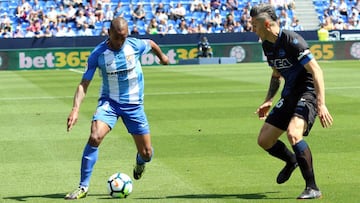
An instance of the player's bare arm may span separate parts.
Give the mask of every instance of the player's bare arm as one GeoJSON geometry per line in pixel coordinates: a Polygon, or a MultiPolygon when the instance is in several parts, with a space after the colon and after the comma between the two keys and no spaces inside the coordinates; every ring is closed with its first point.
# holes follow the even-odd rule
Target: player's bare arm
{"type": "Polygon", "coordinates": [[[318,114],[321,124],[324,128],[329,127],[333,124],[333,119],[326,106],[325,101],[325,88],[324,81],[323,72],[315,59],[313,59],[306,64],[305,67],[308,72],[312,74],[314,82],[315,90],[317,97],[317,102],[318,114]]]}
{"type": "Polygon", "coordinates": [[[150,40],[150,44],[152,48],[152,50],[156,56],[160,59],[160,63],[163,65],[167,65],[169,64],[169,60],[167,56],[163,53],[159,46],[152,40],[150,40]]]}
{"type": "Polygon", "coordinates": [[[83,79],[78,86],[75,93],[73,101],[73,107],[68,117],[67,122],[67,131],[70,131],[75,124],[76,124],[78,117],[80,106],[82,102],[85,97],[87,90],[88,86],[89,86],[90,82],[89,80],[85,80],[83,79]]]}
{"type": "Polygon", "coordinates": [[[258,114],[260,120],[261,118],[262,120],[266,118],[270,109],[271,108],[273,99],[277,92],[280,86],[281,82],[281,77],[278,71],[274,68],[273,67],[273,72],[271,76],[268,92],[264,102],[263,103],[256,111],[255,113],[258,114]]]}

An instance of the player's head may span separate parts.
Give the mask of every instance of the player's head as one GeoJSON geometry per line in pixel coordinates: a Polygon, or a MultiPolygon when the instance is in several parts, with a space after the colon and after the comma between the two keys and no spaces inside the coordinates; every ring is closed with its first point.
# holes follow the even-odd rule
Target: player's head
{"type": "Polygon", "coordinates": [[[109,40],[112,47],[112,48],[116,49],[120,49],[125,40],[128,36],[128,25],[126,20],[122,17],[117,17],[111,21],[109,31],[108,29],[109,36],[109,40]]]}
{"type": "Polygon", "coordinates": [[[267,32],[265,31],[270,31],[272,26],[278,26],[277,20],[278,20],[275,9],[271,4],[260,4],[253,6],[250,11],[250,15],[252,18],[251,23],[252,21],[253,30],[259,37],[263,39],[265,36],[263,35],[267,32]]]}

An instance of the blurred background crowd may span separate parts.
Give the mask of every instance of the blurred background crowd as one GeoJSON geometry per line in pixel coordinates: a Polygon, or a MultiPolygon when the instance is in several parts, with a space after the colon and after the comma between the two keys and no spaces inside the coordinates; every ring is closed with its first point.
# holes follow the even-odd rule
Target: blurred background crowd
{"type": "MultiPolygon", "coordinates": [[[[304,29],[296,15],[296,2],[291,0],[177,0],[64,0],[0,0],[0,38],[49,37],[99,36],[106,36],[112,19],[119,16],[126,18],[129,24],[129,32],[133,35],[156,34],[220,33],[237,32],[248,32],[252,30],[249,13],[252,5],[263,2],[267,2],[273,4],[278,14],[281,27],[290,30],[300,31],[304,29]]],[[[359,20],[360,0],[332,0],[328,1],[318,0],[312,0],[319,17],[319,23],[329,30],[360,29],[359,20]]]]}

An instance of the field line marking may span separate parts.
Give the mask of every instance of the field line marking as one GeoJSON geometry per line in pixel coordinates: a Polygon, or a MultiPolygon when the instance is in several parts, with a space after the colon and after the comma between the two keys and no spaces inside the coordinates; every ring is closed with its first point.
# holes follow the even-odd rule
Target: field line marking
{"type": "MultiPolygon", "coordinates": [[[[145,94],[145,96],[169,95],[181,95],[200,94],[209,94],[230,93],[243,93],[250,92],[248,93],[255,92],[262,92],[266,93],[266,89],[254,89],[250,90],[245,90],[217,91],[194,91],[174,92],[150,92],[145,94]]],[[[58,99],[62,99],[73,98],[73,96],[39,96],[37,97],[16,97],[0,98],[0,101],[4,101],[23,100],[45,100],[58,99]]],[[[327,90],[334,90],[355,89],[360,89],[360,86],[351,86],[347,87],[337,87],[327,88],[327,90]]],[[[97,96],[86,96],[89,98],[95,98],[99,96],[97,96]]]]}
{"type": "Polygon", "coordinates": [[[68,69],[69,71],[82,74],[85,72],[83,70],[75,69],[68,69]]]}

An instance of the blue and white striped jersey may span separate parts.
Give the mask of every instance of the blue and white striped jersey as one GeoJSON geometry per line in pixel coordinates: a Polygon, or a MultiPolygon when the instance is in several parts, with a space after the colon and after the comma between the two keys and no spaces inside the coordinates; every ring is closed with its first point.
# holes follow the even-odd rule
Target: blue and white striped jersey
{"type": "Polygon", "coordinates": [[[88,59],[86,69],[82,79],[92,80],[97,67],[99,68],[99,72],[102,79],[102,84],[100,90],[100,98],[109,98],[112,100],[121,104],[143,104],[144,82],[141,64],[140,61],[141,56],[151,50],[151,46],[149,40],[138,39],[129,37],[125,41],[120,50],[115,51],[108,47],[105,41],[101,43],[93,50],[88,59]]]}

